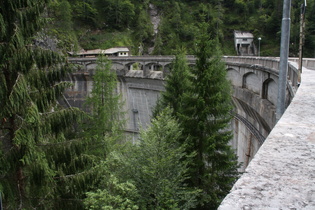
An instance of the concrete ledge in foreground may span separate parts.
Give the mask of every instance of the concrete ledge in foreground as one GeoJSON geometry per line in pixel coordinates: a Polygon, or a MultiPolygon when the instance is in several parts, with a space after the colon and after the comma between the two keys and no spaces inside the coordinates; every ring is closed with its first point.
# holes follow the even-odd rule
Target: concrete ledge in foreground
{"type": "Polygon", "coordinates": [[[270,210],[283,209],[298,210],[302,209],[307,210],[315,210],[315,71],[308,70],[304,68],[302,75],[302,82],[294,98],[282,117],[273,129],[247,168],[245,172],[235,184],[230,192],[220,205],[219,210],[270,210]]]}

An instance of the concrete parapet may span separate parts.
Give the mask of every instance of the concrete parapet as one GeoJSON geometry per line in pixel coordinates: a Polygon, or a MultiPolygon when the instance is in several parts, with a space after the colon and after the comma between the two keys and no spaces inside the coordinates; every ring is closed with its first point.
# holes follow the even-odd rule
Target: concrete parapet
{"type": "Polygon", "coordinates": [[[247,168],[245,172],[235,184],[230,192],[220,205],[219,210],[230,210],[283,209],[315,209],[315,111],[315,71],[303,69],[301,84],[297,92],[290,105],[273,129],[247,168]]]}
{"type": "MultiPolygon", "coordinates": [[[[303,67],[304,67],[311,70],[315,70],[315,58],[303,58],[303,62],[302,63],[303,67]]],[[[289,60],[294,62],[298,63],[299,59],[297,58],[289,58],[289,60]]]]}

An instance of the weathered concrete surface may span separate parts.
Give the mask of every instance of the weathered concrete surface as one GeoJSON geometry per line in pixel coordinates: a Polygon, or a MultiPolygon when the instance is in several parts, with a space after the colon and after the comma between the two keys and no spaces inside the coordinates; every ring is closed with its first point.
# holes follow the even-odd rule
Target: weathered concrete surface
{"type": "MultiPolygon", "coordinates": [[[[234,118],[231,125],[233,131],[234,137],[231,144],[237,153],[239,162],[243,164],[239,171],[244,171],[248,164],[253,158],[260,146],[276,123],[275,111],[275,107],[277,96],[277,90],[279,59],[272,58],[250,57],[224,56],[223,59],[226,63],[227,73],[227,78],[233,85],[233,100],[235,107],[233,111],[234,118]]],[[[140,127],[145,128],[150,124],[150,118],[152,114],[152,110],[159,96],[160,91],[164,91],[164,78],[169,72],[169,68],[174,56],[129,56],[127,57],[109,57],[112,62],[112,70],[115,70],[118,76],[118,91],[122,96],[125,102],[124,109],[126,112],[126,126],[125,131],[132,136],[132,142],[137,140],[140,127]]],[[[90,94],[93,84],[93,77],[96,64],[97,58],[85,57],[87,58],[69,58],[70,62],[77,64],[77,70],[67,79],[75,85],[66,91],[65,96],[68,105],[82,108],[86,96],[90,94]]],[[[294,82],[298,78],[296,66],[289,65],[288,74],[289,83],[287,92],[288,96],[286,105],[288,105],[295,93],[298,84],[294,82]]],[[[196,61],[195,56],[187,56],[188,65],[194,65],[196,61]]]]}
{"type": "Polygon", "coordinates": [[[253,159],[240,179],[235,184],[230,192],[220,205],[219,210],[252,210],[261,209],[265,210],[272,209],[302,209],[311,210],[315,209],[315,109],[315,72],[303,68],[302,83],[293,100],[282,117],[273,129],[266,140],[253,159]]]}

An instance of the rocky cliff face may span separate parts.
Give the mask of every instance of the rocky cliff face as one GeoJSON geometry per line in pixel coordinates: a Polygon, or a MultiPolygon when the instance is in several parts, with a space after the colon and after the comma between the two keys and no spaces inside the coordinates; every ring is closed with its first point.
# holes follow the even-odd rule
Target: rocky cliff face
{"type": "MultiPolygon", "coordinates": [[[[154,32],[154,36],[155,38],[158,33],[158,29],[160,22],[161,18],[157,9],[155,5],[151,4],[149,4],[149,9],[150,19],[153,26],[154,32]]],[[[154,48],[154,46],[148,49],[149,54],[151,54],[153,52],[154,48]]],[[[153,43],[155,43],[155,39],[154,37],[153,43]]]]}
{"type": "Polygon", "coordinates": [[[33,41],[34,45],[37,46],[41,47],[45,49],[51,50],[55,52],[60,52],[60,51],[57,46],[58,42],[58,40],[57,39],[46,34],[42,32],[40,32],[33,41]]]}

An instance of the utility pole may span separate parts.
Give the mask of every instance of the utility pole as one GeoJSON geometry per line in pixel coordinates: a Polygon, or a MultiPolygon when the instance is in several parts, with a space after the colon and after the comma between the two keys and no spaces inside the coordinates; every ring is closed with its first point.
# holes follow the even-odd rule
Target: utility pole
{"type": "Polygon", "coordinates": [[[298,83],[302,82],[301,81],[301,77],[303,62],[302,55],[303,57],[303,44],[304,38],[305,20],[305,14],[307,3],[306,5],[306,0],[304,0],[304,2],[305,3],[301,4],[301,8],[300,25],[300,29],[299,46],[299,60],[298,65],[298,83]]]}
{"type": "Polygon", "coordinates": [[[288,59],[289,51],[290,29],[290,18],[291,0],[284,0],[283,7],[283,14],[281,30],[281,43],[279,71],[278,92],[277,104],[276,111],[276,120],[278,121],[281,117],[285,110],[286,92],[287,81],[288,59]]]}

